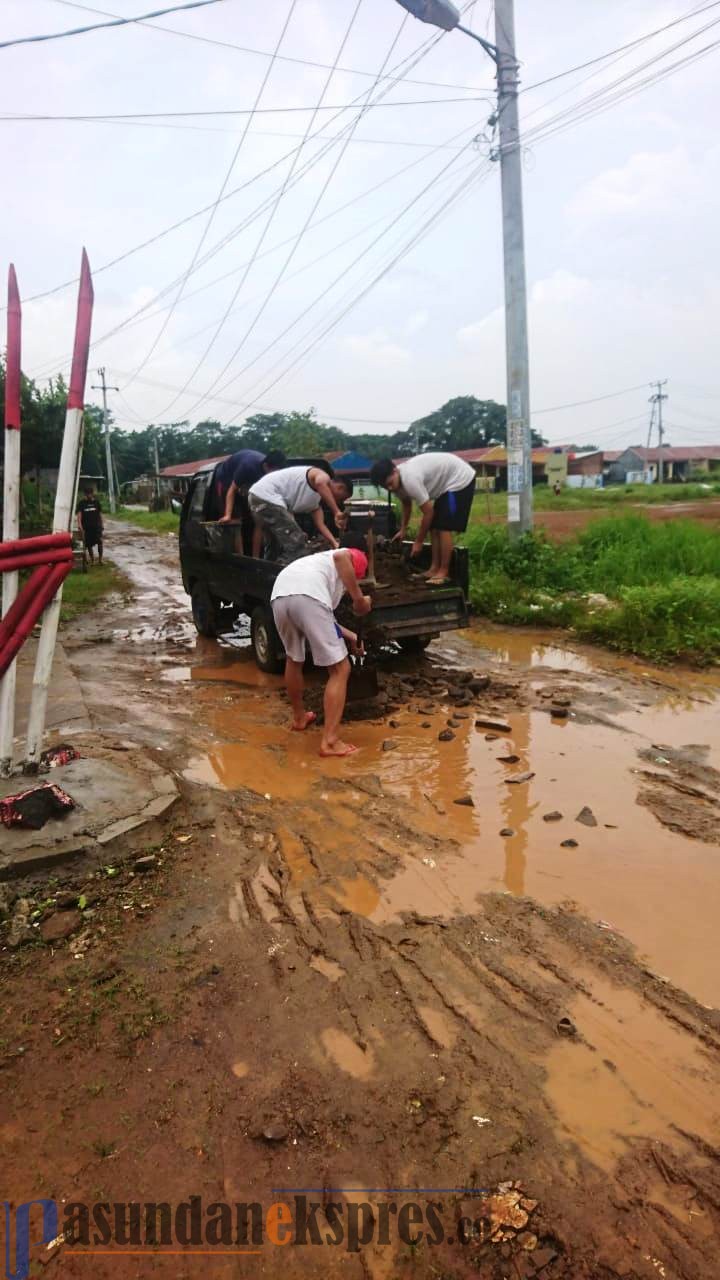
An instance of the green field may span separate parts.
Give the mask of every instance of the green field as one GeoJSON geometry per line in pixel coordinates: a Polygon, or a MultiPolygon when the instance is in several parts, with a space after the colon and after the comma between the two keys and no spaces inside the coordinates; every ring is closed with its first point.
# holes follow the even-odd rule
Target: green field
{"type": "MultiPolygon", "coordinates": [[[[700,501],[720,498],[720,483],[709,479],[707,484],[693,483],[682,484],[622,485],[599,489],[576,489],[564,488],[557,497],[547,485],[536,485],[533,490],[533,501],[536,511],[567,511],[653,505],[680,502],[700,501]]],[[[507,493],[490,493],[478,493],[473,504],[471,523],[481,523],[487,520],[488,514],[494,517],[506,515],[507,493]]]]}
{"type": "Polygon", "coordinates": [[[656,524],[638,513],[594,521],[574,538],[555,544],[539,531],[511,542],[504,527],[476,525],[465,538],[471,556],[471,598],[478,613],[509,624],[573,627],[582,637],[655,660],[679,659],[699,663],[716,662],[720,657],[720,538],[714,529],[688,519],[656,524]],[[610,603],[591,598],[599,594],[610,603]]]}
{"type": "Polygon", "coordinates": [[[166,534],[170,532],[177,532],[179,525],[179,516],[170,510],[153,512],[137,507],[118,507],[116,514],[117,518],[152,532],[160,534],[166,534]]]}
{"type": "Polygon", "coordinates": [[[88,613],[103,597],[112,592],[122,593],[130,589],[130,584],[124,574],[111,564],[105,563],[100,567],[97,563],[85,573],[78,569],[74,569],[64,582],[61,616],[61,621],[67,624],[88,613]]]}

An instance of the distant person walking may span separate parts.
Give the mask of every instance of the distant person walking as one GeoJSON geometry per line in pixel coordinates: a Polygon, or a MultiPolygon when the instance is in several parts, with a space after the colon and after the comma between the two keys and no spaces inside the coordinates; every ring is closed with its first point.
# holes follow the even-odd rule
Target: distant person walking
{"type": "Polygon", "coordinates": [[[452,453],[425,453],[397,464],[388,458],[377,461],[371,469],[371,481],[398,495],[402,506],[401,526],[394,540],[405,539],[414,501],[421,512],[421,523],[411,549],[411,556],[418,556],[422,550],[426,535],[430,531],[432,554],[430,569],[424,575],[430,586],[447,585],[453,546],[453,534],[466,531],[475,491],[475,473],[472,467],[452,453]]]}
{"type": "Polygon", "coordinates": [[[94,493],[93,486],[87,486],[84,491],[85,495],[84,499],[80,501],[77,507],[77,525],[83,539],[83,560],[89,555],[90,563],[94,564],[94,553],[97,548],[99,566],[103,564],[103,519],[100,504],[94,493]]]}

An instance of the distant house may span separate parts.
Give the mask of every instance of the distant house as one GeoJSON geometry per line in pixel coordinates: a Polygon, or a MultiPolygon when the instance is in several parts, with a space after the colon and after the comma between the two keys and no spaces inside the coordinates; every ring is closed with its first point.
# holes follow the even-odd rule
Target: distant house
{"type": "MultiPolygon", "coordinates": [[[[647,448],[640,446],[631,446],[618,453],[605,453],[605,464],[608,483],[653,483],[658,480],[661,453],[657,447],[647,448]]],[[[720,474],[720,445],[705,445],[701,446],[664,447],[662,451],[663,479],[667,481],[683,482],[696,473],[711,475],[713,473],[720,474]]]]}
{"type": "Polygon", "coordinates": [[[158,472],[160,495],[183,496],[187,491],[191,479],[196,472],[207,467],[217,465],[230,455],[223,455],[217,457],[193,461],[163,468],[158,472]]]}

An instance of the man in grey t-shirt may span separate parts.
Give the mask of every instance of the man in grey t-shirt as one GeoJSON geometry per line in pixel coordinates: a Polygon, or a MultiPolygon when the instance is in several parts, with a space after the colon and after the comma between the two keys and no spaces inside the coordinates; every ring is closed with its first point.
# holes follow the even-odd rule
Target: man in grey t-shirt
{"type": "Polygon", "coordinates": [[[390,459],[381,459],[371,468],[371,481],[398,495],[402,505],[401,527],[395,538],[403,540],[410,521],[413,501],[421,511],[421,522],[410,554],[417,555],[421,552],[428,530],[431,536],[432,556],[431,566],[425,575],[430,585],[446,585],[449,581],[448,575],[453,546],[453,532],[464,532],[467,526],[475,490],[475,472],[470,465],[452,453],[426,453],[396,464],[390,459]]]}

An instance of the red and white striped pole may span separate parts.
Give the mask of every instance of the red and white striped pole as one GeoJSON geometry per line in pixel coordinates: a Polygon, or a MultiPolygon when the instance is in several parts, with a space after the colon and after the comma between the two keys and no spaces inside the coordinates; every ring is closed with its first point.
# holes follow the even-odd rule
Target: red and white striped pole
{"type": "MultiPolygon", "coordinates": [[[[7,340],[4,425],[3,542],[18,540],[19,534],[19,508],[21,461],[20,455],[21,399],[21,307],[15,269],[11,263],[8,275],[7,340]]],[[[16,666],[14,660],[0,682],[0,776],[7,776],[12,768],[15,716],[16,666]]],[[[3,573],[2,584],[2,617],[6,616],[15,601],[18,590],[18,571],[3,573]]]]}
{"type": "MultiPolygon", "coordinates": [[[[72,368],[56,495],[53,525],[53,532],[69,532],[72,524],[77,474],[82,437],[82,424],[94,294],[87,254],[83,248],[72,368]]],[[[31,770],[37,767],[42,747],[48,693],[61,607],[62,589],[62,584],[45,611],[37,653],[28,726],[26,765],[31,770]]]]}

